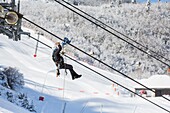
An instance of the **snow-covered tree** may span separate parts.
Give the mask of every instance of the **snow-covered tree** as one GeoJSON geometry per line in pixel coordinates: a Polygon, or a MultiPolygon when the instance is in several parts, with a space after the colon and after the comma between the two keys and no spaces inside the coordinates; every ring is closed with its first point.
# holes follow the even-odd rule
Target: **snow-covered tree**
{"type": "Polygon", "coordinates": [[[0,73],[0,85],[1,85],[5,87],[9,88],[8,81],[7,82],[7,77],[1,70],[0,73]]]}
{"type": "MultiPolygon", "coordinates": [[[[88,53],[93,51],[93,56],[114,67],[128,75],[136,71],[135,63],[140,61],[143,65],[143,69],[142,73],[158,74],[166,74],[167,67],[163,65],[163,64],[147,55],[135,48],[131,45],[119,39],[92,23],[86,20],[81,17],[58,4],[53,2],[49,2],[45,4],[42,2],[37,2],[23,1],[22,5],[21,12],[31,20],[62,38],[66,37],[73,37],[72,44],[83,50],[88,53]],[[37,5],[38,4],[39,8],[37,11],[37,5]],[[33,7],[30,9],[30,5],[33,7]],[[122,68],[122,64],[124,65],[122,68]]],[[[161,10],[158,8],[156,3],[152,3],[150,7],[150,13],[146,12],[146,4],[121,4],[121,8],[116,5],[114,7],[110,7],[110,4],[95,6],[79,5],[78,8],[86,12],[96,18],[105,23],[117,31],[118,31],[132,39],[138,42],[144,46],[167,58],[170,58],[170,42],[169,38],[170,34],[169,26],[170,24],[169,15],[170,11],[169,10],[170,4],[166,3],[160,3],[161,10]]],[[[68,45],[67,52],[77,57],[81,60],[89,62],[96,66],[107,69],[105,66],[101,66],[101,63],[98,62],[69,46],[68,45]]],[[[29,27],[38,31],[37,27],[34,26],[29,23],[24,21],[23,24],[24,26],[29,27]]],[[[52,37],[51,35],[44,33],[46,37],[47,37],[53,41],[58,41],[56,37],[52,37]]],[[[151,51],[150,54],[162,60],[163,59],[151,51]]],[[[146,49],[130,41],[132,43],[136,46],[146,51],[146,49]]],[[[94,2],[98,5],[98,1],[89,0],[85,2],[94,2]]],[[[121,35],[117,34],[119,36],[124,39],[129,41],[127,38],[121,35]]],[[[116,33],[114,30],[108,29],[112,31],[110,32],[116,33]]],[[[99,23],[92,19],[90,19],[97,23],[99,23]]],[[[105,27],[104,25],[100,24],[101,26],[105,27]]],[[[164,62],[169,62],[165,60],[164,62]]]]}
{"type": "Polygon", "coordinates": [[[4,69],[1,73],[3,74],[0,74],[0,76],[4,78],[5,82],[4,84],[8,87],[13,90],[18,90],[22,88],[24,84],[23,74],[19,72],[19,70],[15,68],[9,67],[8,67],[4,68],[4,69]]]}
{"type": "Polygon", "coordinates": [[[15,68],[4,66],[0,66],[0,96],[4,97],[4,98],[12,103],[13,103],[26,109],[32,112],[36,112],[35,107],[33,101],[28,98],[26,94],[19,92],[18,94],[19,89],[23,88],[24,82],[23,74],[19,72],[19,70],[15,68]]]}

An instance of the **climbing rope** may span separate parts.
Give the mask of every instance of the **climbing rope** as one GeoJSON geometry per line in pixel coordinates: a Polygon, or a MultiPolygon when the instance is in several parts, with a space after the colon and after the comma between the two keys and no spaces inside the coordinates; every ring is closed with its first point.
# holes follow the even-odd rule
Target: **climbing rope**
{"type": "Polygon", "coordinates": [[[85,104],[81,110],[80,113],[84,113],[85,109],[86,108],[89,101],[88,99],[85,104]]]}
{"type": "Polygon", "coordinates": [[[42,88],[41,93],[42,95],[44,90],[44,89],[47,78],[47,76],[50,72],[54,72],[56,70],[54,69],[49,71],[48,71],[45,76],[45,77],[42,88]]]}
{"type": "MultiPolygon", "coordinates": [[[[66,65],[67,64],[64,63],[65,73],[64,75],[63,86],[63,99],[65,99],[65,94],[64,96],[65,92],[65,78],[67,74],[66,65]]],[[[65,62],[66,62],[67,62],[66,57],[65,55],[64,58],[64,62],[65,62]]],[[[63,49],[64,51],[64,48],[63,49]]]]}
{"type": "MultiPolygon", "coordinates": [[[[65,83],[65,78],[67,74],[66,66],[65,62],[67,62],[66,57],[65,55],[64,58],[64,64],[65,72],[63,82],[63,100],[64,102],[63,109],[62,113],[65,113],[66,104],[65,97],[65,85],[66,81],[65,83]]],[[[62,55],[64,55],[65,51],[64,46],[63,44],[63,49],[62,53],[63,51],[62,55]]]]}
{"type": "MultiPolygon", "coordinates": [[[[136,92],[135,92],[128,88],[123,85],[122,85],[115,81],[111,79],[96,71],[85,65],[70,57],[66,55],[65,54],[66,57],[74,61],[79,64],[92,71],[106,79],[114,83],[115,83],[121,87],[125,89],[138,96],[143,99],[156,106],[170,113],[170,111],[167,109],[163,107],[156,103],[155,103],[152,101],[146,98],[145,98],[136,92]]],[[[48,45],[40,41],[39,42],[41,43],[52,49],[53,48],[48,45]]],[[[37,40],[35,38],[31,37],[32,38],[35,40],[37,40]]],[[[148,90],[151,88],[148,88],[145,86],[148,90]]],[[[170,100],[168,98],[165,99],[170,100]]],[[[163,96],[162,96],[162,97],[166,98],[163,96]]],[[[70,43],[69,45],[71,45],[70,43]]],[[[101,60],[100,62],[102,62],[101,60]]]]}

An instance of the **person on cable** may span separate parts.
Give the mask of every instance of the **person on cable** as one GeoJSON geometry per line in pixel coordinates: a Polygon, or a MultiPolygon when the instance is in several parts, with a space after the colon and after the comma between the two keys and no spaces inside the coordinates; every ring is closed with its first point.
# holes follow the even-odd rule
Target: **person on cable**
{"type": "MultiPolygon", "coordinates": [[[[64,60],[60,53],[62,49],[62,45],[61,47],[60,42],[56,42],[55,45],[55,47],[52,54],[52,59],[54,62],[57,68],[57,78],[60,74],[59,68],[60,69],[68,69],[70,72],[72,77],[72,81],[73,80],[77,78],[79,78],[83,75],[79,75],[73,70],[73,66],[69,64],[65,63],[64,64],[64,60]]],[[[64,54],[64,52],[61,53],[64,54]]]]}

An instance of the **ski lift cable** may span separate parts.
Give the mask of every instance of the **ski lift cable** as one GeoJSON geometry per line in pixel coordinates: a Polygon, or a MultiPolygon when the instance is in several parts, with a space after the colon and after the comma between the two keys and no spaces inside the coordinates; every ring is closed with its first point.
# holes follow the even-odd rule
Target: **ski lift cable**
{"type": "Polygon", "coordinates": [[[138,47],[124,39],[110,31],[101,25],[100,25],[97,23],[93,21],[79,13],[67,6],[60,2],[56,0],[53,1],[55,1],[68,9],[82,17],[91,22],[97,26],[108,32],[118,38],[132,46],[146,54],[155,59],[167,66],[170,67],[170,65],[157,58],[153,55],[152,55],[148,52],[138,47]]]}
{"type": "MultiPolygon", "coordinates": [[[[106,66],[111,69],[114,70],[114,71],[119,73],[129,79],[142,86],[151,91],[155,93],[156,92],[152,89],[151,89],[148,87],[144,85],[136,80],[135,80],[132,78],[123,73],[109,65],[102,61],[91,55],[86,52],[75,46],[70,43],[69,45],[73,47],[83,53],[92,58],[106,66]]],[[[40,26],[35,23],[24,17],[22,18],[29,22],[43,30],[53,36],[61,40],[61,41],[65,41],[64,40],[51,32],[40,26]]],[[[167,97],[162,96],[163,98],[169,101],[170,101],[170,99],[166,98],[167,97]]],[[[38,41],[37,38],[36,40],[38,41]]]]}
{"type": "Polygon", "coordinates": [[[110,26],[106,24],[98,19],[96,19],[96,18],[92,16],[80,9],[76,7],[68,2],[65,1],[65,0],[61,0],[64,2],[74,8],[81,12],[90,17],[98,22],[99,22],[105,26],[116,32],[120,34],[126,38],[130,40],[143,47],[147,50],[149,50],[151,52],[155,53],[156,55],[161,57],[166,60],[170,62],[170,60],[167,58],[166,58],[163,56],[152,50],[138,42],[130,38],[124,34],[116,30],[110,26]]]}
{"type": "MultiPolygon", "coordinates": [[[[71,46],[85,54],[94,59],[106,66],[117,72],[131,80],[142,86],[151,91],[155,93],[155,91],[151,89],[137,81],[123,73],[117,70],[111,66],[96,58],[82,50],[75,46],[71,44],[68,44],[71,46]]],[[[57,38],[62,41],[64,41],[64,40],[51,32],[42,27],[35,23],[31,21],[23,16],[22,18],[34,25],[38,27],[51,35],[57,38]]],[[[169,101],[170,101],[170,99],[166,98],[167,97],[162,96],[163,98],[169,101]]],[[[44,43],[46,46],[51,48],[51,47],[44,43]]],[[[147,53],[149,56],[153,56],[151,55],[147,53]]],[[[107,30],[107,31],[111,33],[111,32],[107,30]]],[[[38,40],[34,38],[34,39],[38,41],[38,40]]],[[[101,27],[103,26],[98,25],[101,27]]],[[[170,67],[167,63],[166,65],[168,65],[170,67]]],[[[93,23],[95,24],[94,21],[93,23]]]]}
{"type": "MultiPolygon", "coordinates": [[[[167,110],[167,109],[152,101],[144,97],[136,92],[133,91],[121,84],[120,84],[117,82],[113,80],[108,77],[106,77],[106,76],[102,74],[87,66],[83,64],[72,58],[65,54],[64,56],[72,60],[86,68],[92,71],[106,79],[118,85],[132,93],[142,98],[147,101],[160,108],[170,113],[170,110],[167,110]]],[[[30,37],[35,40],[40,42],[41,43],[45,45],[51,49],[53,48],[44,43],[31,36],[30,37]]]]}
{"type": "MultiPolygon", "coordinates": [[[[104,30],[115,36],[125,42],[139,50],[151,57],[165,65],[168,66],[169,69],[170,65],[161,60],[157,58],[153,55],[152,55],[148,52],[138,47],[124,39],[110,31],[104,27],[91,20],[79,13],[68,7],[60,2],[56,0],[55,1],[65,7],[73,12],[74,12],[80,16],[91,22],[104,30]]],[[[142,47],[145,47],[145,49],[147,49],[151,52],[152,52],[158,55],[159,57],[160,55],[155,52],[151,50],[150,50],[146,47],[144,46],[142,47]]],[[[169,59],[164,58],[164,59],[169,61],[169,59]]],[[[17,12],[15,12],[18,14],[21,14],[17,12]]],[[[10,9],[6,8],[4,9],[8,9],[8,10],[10,9]]],[[[60,40],[64,40],[62,39],[60,38],[60,40]]],[[[133,39],[128,38],[131,40],[133,39]]],[[[63,1],[65,0],[61,0],[63,1]]]]}
{"type": "Polygon", "coordinates": [[[160,108],[164,109],[165,111],[170,112],[170,111],[157,104],[146,98],[145,98],[141,95],[131,90],[123,85],[122,85],[115,81],[109,78],[102,74],[87,66],[83,64],[72,58],[67,55],[65,55],[66,57],[70,59],[83,66],[84,67],[85,67],[90,70],[101,76],[106,79],[118,85],[132,93],[140,97],[153,104],[160,108]]]}

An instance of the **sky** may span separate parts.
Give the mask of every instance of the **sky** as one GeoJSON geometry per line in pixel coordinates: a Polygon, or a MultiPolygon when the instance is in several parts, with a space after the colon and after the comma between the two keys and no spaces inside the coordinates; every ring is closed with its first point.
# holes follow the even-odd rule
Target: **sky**
{"type": "MultiPolygon", "coordinates": [[[[75,62],[65,58],[65,62],[72,64],[76,72],[84,75],[80,78],[75,80],[71,80],[70,72],[66,75],[64,70],[61,70],[61,74],[60,77],[56,77],[55,66],[51,59],[51,50],[45,46],[41,44],[39,44],[37,53],[37,57],[33,57],[35,53],[36,42],[28,37],[24,36],[21,41],[13,41],[5,36],[0,34],[1,39],[0,42],[0,53],[4,53],[0,55],[0,64],[7,66],[17,67],[21,73],[23,73],[25,84],[24,88],[20,91],[26,93],[30,100],[33,100],[34,105],[35,103],[37,113],[61,113],[65,106],[65,112],[68,113],[116,113],[152,113],[167,113],[167,112],[144,100],[138,97],[130,97],[129,93],[126,93],[126,91],[112,82],[110,82],[97,74],[90,71],[84,67],[80,65],[75,62]],[[40,101],[38,97],[44,97],[44,101],[40,101]]],[[[81,62],[85,65],[97,71],[119,83],[127,87],[132,89],[136,85],[129,80],[123,77],[95,67],[91,66],[84,62],[81,62]]],[[[0,113],[29,113],[28,111],[13,104],[8,102],[2,92],[0,98],[0,113]]],[[[155,102],[164,107],[170,110],[170,104],[166,101],[161,98],[148,98],[152,101],[155,102]]],[[[53,43],[41,36],[40,40],[53,47],[53,43]]],[[[24,29],[24,31],[30,31],[32,36],[37,37],[32,30],[24,29]]]]}

